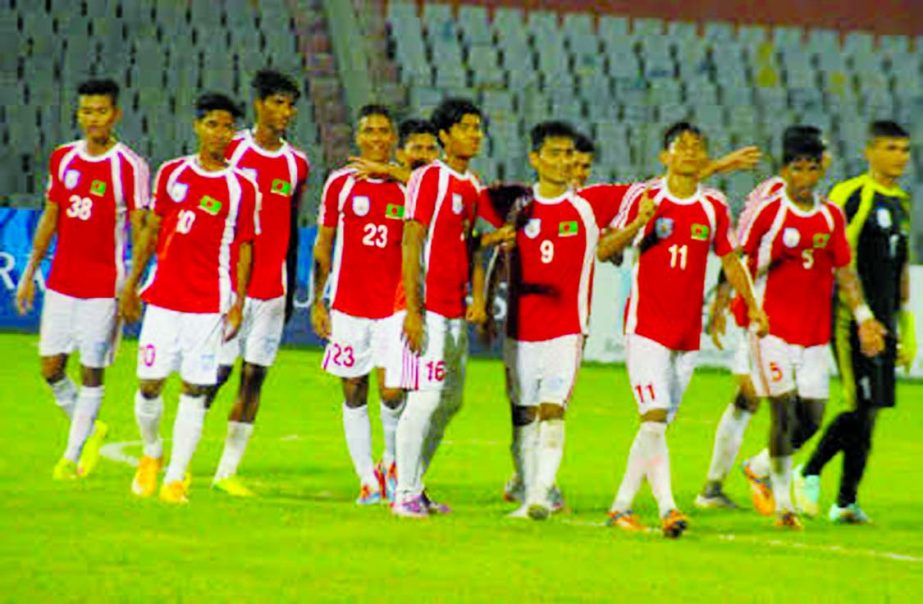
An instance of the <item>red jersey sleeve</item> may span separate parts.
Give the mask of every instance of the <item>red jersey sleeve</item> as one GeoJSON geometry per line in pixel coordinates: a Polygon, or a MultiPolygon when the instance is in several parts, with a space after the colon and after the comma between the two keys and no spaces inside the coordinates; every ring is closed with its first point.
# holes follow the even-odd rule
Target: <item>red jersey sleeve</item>
{"type": "Polygon", "coordinates": [[[405,220],[414,220],[428,227],[432,219],[438,194],[440,171],[437,165],[431,164],[413,172],[407,185],[407,202],[405,208],[405,220]]]}
{"type": "Polygon", "coordinates": [[[747,255],[750,259],[751,264],[754,262],[762,239],[764,235],[770,228],[775,216],[775,210],[779,207],[778,203],[765,204],[755,209],[748,222],[743,233],[740,234],[740,241],[743,253],[747,255]]]}
{"type": "Polygon", "coordinates": [[[256,186],[249,180],[238,176],[241,186],[241,196],[236,225],[234,245],[253,241],[259,232],[258,212],[260,200],[260,195],[256,186]]]}
{"type": "Polygon", "coordinates": [[[164,217],[166,214],[168,199],[167,183],[169,178],[176,166],[175,162],[167,162],[160,167],[156,175],[153,190],[153,194],[150,200],[149,209],[159,216],[164,217]]]}
{"type": "Polygon", "coordinates": [[[838,268],[848,265],[851,261],[852,254],[846,234],[846,221],[845,216],[841,208],[829,202],[827,206],[833,216],[834,222],[834,228],[831,237],[831,242],[834,266],[838,268]]]}
{"type": "Polygon", "coordinates": [[[489,189],[485,188],[480,188],[479,195],[476,211],[477,217],[484,220],[495,228],[500,228],[504,223],[503,219],[496,210],[491,201],[489,189]]]}
{"type": "Polygon", "coordinates": [[[598,227],[601,229],[613,226],[621,211],[625,197],[631,185],[619,184],[597,184],[579,190],[578,195],[590,203],[598,227]]]}
{"type": "Polygon", "coordinates": [[[727,204],[723,202],[723,199],[711,200],[715,215],[715,232],[712,244],[715,254],[722,257],[734,251],[736,244],[732,241],[731,220],[727,204]]]}
{"type": "Polygon", "coordinates": [[[125,191],[124,193],[129,212],[147,208],[150,204],[149,194],[150,186],[150,177],[148,165],[144,159],[130,152],[126,152],[125,157],[125,163],[129,168],[127,176],[125,180],[125,191]]]}
{"type": "Polygon", "coordinates": [[[61,194],[63,190],[62,184],[59,175],[60,166],[62,158],[65,153],[65,147],[58,147],[52,154],[49,160],[49,171],[45,194],[48,201],[57,204],[62,197],[61,194]]]}
{"type": "Polygon", "coordinates": [[[342,171],[336,171],[329,176],[322,193],[322,198],[318,213],[318,226],[336,228],[339,220],[339,198],[345,182],[347,178],[347,174],[342,171]]]}

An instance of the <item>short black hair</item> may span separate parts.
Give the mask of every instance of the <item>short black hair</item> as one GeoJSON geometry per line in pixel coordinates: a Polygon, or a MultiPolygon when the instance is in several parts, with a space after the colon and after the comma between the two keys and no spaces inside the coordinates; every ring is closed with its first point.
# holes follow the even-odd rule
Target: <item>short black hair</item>
{"type": "Polygon", "coordinates": [[[793,125],[785,129],[782,139],[782,164],[787,165],[799,159],[807,159],[821,162],[826,149],[826,145],[823,139],[821,130],[817,127],[806,125],[793,125]]]}
{"type": "Polygon", "coordinates": [[[229,112],[235,120],[243,117],[243,112],[240,107],[235,101],[225,94],[214,92],[207,92],[200,95],[195,102],[195,113],[197,119],[201,119],[207,114],[212,111],[221,110],[229,112]]]}
{"type": "Polygon", "coordinates": [[[387,118],[388,120],[393,122],[392,112],[385,106],[381,104],[373,103],[371,104],[367,104],[361,107],[358,114],[357,120],[373,115],[379,115],[387,118]]]}
{"type": "Polygon", "coordinates": [[[896,122],[891,120],[878,120],[872,122],[869,127],[868,134],[869,141],[882,137],[891,138],[909,138],[909,132],[896,122]]]}
{"type": "Polygon", "coordinates": [[[261,69],[256,73],[251,81],[251,86],[255,98],[261,100],[278,93],[291,95],[296,100],[300,97],[301,93],[295,80],[289,76],[280,72],[270,69],[261,69]]]}
{"type": "Polygon", "coordinates": [[[77,91],[79,96],[104,96],[109,96],[114,106],[118,104],[118,99],[120,91],[119,85],[113,80],[108,79],[91,79],[81,82],[78,86],[77,91]]]}
{"type": "Polygon", "coordinates": [[[568,138],[575,141],[576,135],[576,131],[572,125],[566,121],[554,120],[542,122],[534,126],[530,133],[531,143],[533,152],[538,152],[547,138],[568,138]]]}
{"type": "Polygon", "coordinates": [[[574,138],[576,152],[594,154],[596,153],[596,146],[590,137],[580,132],[576,132],[574,138]]]}
{"type": "MultiPolygon", "coordinates": [[[[438,133],[444,131],[448,132],[455,124],[460,123],[465,115],[476,115],[479,117],[484,117],[479,107],[470,99],[457,97],[449,97],[442,100],[436,108],[434,109],[430,120],[438,133]]],[[[441,146],[442,140],[437,136],[441,146]]]]}
{"type": "Polygon", "coordinates": [[[701,129],[687,121],[680,121],[673,124],[666,129],[663,136],[662,149],[668,150],[672,143],[684,133],[690,133],[703,140],[703,142],[707,142],[707,138],[701,129]]]}
{"type": "Polygon", "coordinates": [[[430,134],[438,139],[436,130],[432,123],[428,120],[417,118],[411,118],[403,121],[399,126],[399,137],[398,146],[403,147],[406,143],[408,138],[414,135],[421,134],[430,134]]]}

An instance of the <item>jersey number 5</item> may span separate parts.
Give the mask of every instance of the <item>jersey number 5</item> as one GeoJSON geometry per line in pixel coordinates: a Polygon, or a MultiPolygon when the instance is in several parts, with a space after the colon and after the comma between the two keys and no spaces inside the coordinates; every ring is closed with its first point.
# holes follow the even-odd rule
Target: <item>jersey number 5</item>
{"type": "Polygon", "coordinates": [[[813,250],[814,249],[808,248],[803,250],[802,254],[803,266],[804,269],[809,270],[813,267],[814,263],[813,250]]]}
{"type": "Polygon", "coordinates": [[[388,238],[388,228],[384,225],[377,225],[370,223],[364,226],[363,230],[365,234],[362,240],[362,243],[367,246],[377,247],[382,248],[386,247],[388,238]]]}
{"type": "Polygon", "coordinates": [[[72,195],[69,199],[70,205],[66,211],[67,217],[76,218],[85,221],[89,219],[91,215],[93,202],[90,198],[77,195],[72,195]]]}

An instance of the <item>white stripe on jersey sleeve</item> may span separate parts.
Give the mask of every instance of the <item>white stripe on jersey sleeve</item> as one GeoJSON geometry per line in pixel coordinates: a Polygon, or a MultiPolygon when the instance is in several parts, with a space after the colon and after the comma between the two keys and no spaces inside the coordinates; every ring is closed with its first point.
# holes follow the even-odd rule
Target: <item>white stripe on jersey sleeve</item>
{"type": "Polygon", "coordinates": [[[327,217],[325,213],[326,209],[326,200],[330,189],[334,182],[343,176],[351,173],[353,169],[347,168],[343,168],[334,171],[330,174],[323,188],[319,206],[317,224],[321,226],[327,217]]]}

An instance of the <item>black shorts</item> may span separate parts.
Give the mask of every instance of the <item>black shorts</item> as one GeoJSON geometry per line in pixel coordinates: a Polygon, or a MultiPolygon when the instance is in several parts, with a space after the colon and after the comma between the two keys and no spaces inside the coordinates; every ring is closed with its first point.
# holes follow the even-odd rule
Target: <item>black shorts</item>
{"type": "MultiPolygon", "coordinates": [[[[853,323],[850,338],[850,355],[852,363],[852,380],[855,390],[855,404],[857,408],[882,408],[895,406],[897,342],[896,338],[889,333],[885,339],[885,350],[880,354],[872,358],[866,357],[861,351],[857,333],[853,323]]],[[[841,375],[844,380],[849,379],[848,372],[844,372],[841,365],[841,375]]]]}

